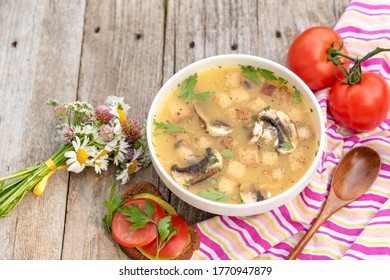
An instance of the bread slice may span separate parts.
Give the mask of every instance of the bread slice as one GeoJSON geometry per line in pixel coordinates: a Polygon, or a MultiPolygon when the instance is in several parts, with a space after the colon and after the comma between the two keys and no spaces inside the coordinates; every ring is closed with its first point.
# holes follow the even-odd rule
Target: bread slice
{"type": "MultiPolygon", "coordinates": [[[[148,193],[160,198],[165,201],[166,201],[159,191],[152,183],[148,182],[138,182],[128,187],[125,191],[122,196],[122,201],[125,203],[131,200],[135,196],[139,194],[148,193]]],[[[187,223],[189,232],[190,238],[189,244],[187,245],[179,256],[174,259],[177,260],[187,260],[191,258],[194,251],[198,249],[200,245],[199,235],[197,230],[193,224],[187,223]]],[[[137,248],[131,247],[127,247],[120,245],[123,252],[130,258],[136,260],[147,260],[149,259],[140,252],[137,248]]]]}

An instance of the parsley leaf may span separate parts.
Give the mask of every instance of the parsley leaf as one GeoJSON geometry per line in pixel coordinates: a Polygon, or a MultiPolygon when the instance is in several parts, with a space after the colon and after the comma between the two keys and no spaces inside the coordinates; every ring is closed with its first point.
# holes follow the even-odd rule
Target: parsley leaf
{"type": "Polygon", "coordinates": [[[230,149],[226,149],[220,152],[220,153],[223,157],[228,158],[235,158],[235,156],[231,150],[230,149]]]}
{"type": "Polygon", "coordinates": [[[279,145],[281,146],[281,147],[287,150],[291,150],[295,148],[294,147],[290,142],[285,142],[279,145]]]}
{"type": "Polygon", "coordinates": [[[270,71],[270,70],[258,68],[258,72],[267,80],[278,80],[278,79],[274,74],[274,72],[270,71]]]}
{"type": "Polygon", "coordinates": [[[242,71],[245,75],[245,77],[254,82],[257,84],[260,84],[261,82],[261,81],[258,76],[257,73],[256,69],[252,66],[245,66],[241,65],[241,69],[242,71]]]}
{"type": "Polygon", "coordinates": [[[280,84],[284,85],[288,83],[288,81],[281,77],[278,77],[277,79],[280,84]]]}
{"type": "Polygon", "coordinates": [[[156,129],[160,129],[163,130],[163,133],[181,132],[186,132],[186,130],[184,128],[174,125],[171,121],[167,120],[166,123],[160,122],[156,122],[154,119],[154,124],[156,127],[156,129]]]}
{"type": "Polygon", "coordinates": [[[226,202],[228,198],[226,194],[223,193],[218,191],[219,190],[209,188],[207,191],[201,191],[197,194],[200,196],[207,199],[220,202],[226,202]]]}
{"type": "Polygon", "coordinates": [[[267,106],[263,108],[263,111],[269,111],[271,107],[269,106],[267,106]]]}
{"type": "Polygon", "coordinates": [[[102,222],[105,229],[108,233],[111,233],[111,227],[113,216],[117,209],[121,206],[122,202],[121,196],[115,196],[116,188],[117,187],[116,183],[114,183],[111,188],[110,194],[109,195],[109,199],[104,201],[103,204],[107,209],[108,213],[103,217],[102,222]]]}
{"type": "Polygon", "coordinates": [[[123,215],[128,216],[127,220],[133,223],[130,227],[131,230],[136,230],[145,227],[146,223],[153,222],[153,218],[152,217],[155,211],[155,207],[151,202],[147,201],[146,200],[145,206],[145,210],[141,210],[137,204],[131,204],[131,208],[127,206],[122,208],[118,208],[118,211],[122,213],[123,215]]]}
{"type": "Polygon", "coordinates": [[[176,234],[178,230],[177,228],[173,228],[171,220],[171,216],[165,216],[165,217],[160,220],[159,219],[158,225],[157,227],[160,239],[160,243],[161,242],[167,243],[169,240],[171,238],[176,234]]]}
{"type": "Polygon", "coordinates": [[[295,91],[293,95],[293,102],[296,104],[301,102],[301,94],[299,90],[294,86],[293,89],[294,87],[295,91]]]}
{"type": "Polygon", "coordinates": [[[181,85],[179,94],[178,95],[179,98],[186,99],[188,100],[193,98],[196,99],[204,100],[209,98],[214,93],[207,91],[208,92],[199,93],[195,93],[194,89],[197,82],[197,74],[195,73],[196,74],[190,76],[186,79],[185,79],[181,85]]]}

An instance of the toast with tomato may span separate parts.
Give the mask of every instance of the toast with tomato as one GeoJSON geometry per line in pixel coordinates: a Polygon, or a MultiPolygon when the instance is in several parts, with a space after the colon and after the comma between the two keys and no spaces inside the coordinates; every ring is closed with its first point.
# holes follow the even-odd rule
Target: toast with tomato
{"type": "Polygon", "coordinates": [[[155,186],[148,182],[139,182],[128,187],[121,197],[114,197],[115,189],[115,185],[111,191],[109,200],[104,202],[104,204],[110,212],[103,219],[103,223],[105,227],[111,234],[114,240],[119,244],[121,249],[129,258],[137,260],[160,259],[183,260],[190,259],[194,251],[198,249],[200,245],[199,235],[194,225],[187,222],[177,214],[176,210],[167,202],[155,186]]]}

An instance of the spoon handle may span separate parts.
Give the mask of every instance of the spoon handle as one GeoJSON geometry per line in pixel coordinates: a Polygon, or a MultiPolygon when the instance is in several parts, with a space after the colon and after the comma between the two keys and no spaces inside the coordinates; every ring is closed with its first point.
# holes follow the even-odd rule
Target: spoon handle
{"type": "Polygon", "coordinates": [[[322,224],[326,221],[327,217],[324,215],[320,214],[314,223],[295,247],[292,252],[288,255],[286,259],[289,260],[295,260],[301,253],[314,234],[322,224]]]}
{"type": "Polygon", "coordinates": [[[323,208],[318,216],[316,220],[300,241],[298,243],[290,254],[285,258],[288,260],[295,260],[300,254],[310,240],[314,234],[325,221],[335,212],[342,207],[343,201],[336,197],[334,193],[333,189],[331,189],[327,200],[323,208]]]}

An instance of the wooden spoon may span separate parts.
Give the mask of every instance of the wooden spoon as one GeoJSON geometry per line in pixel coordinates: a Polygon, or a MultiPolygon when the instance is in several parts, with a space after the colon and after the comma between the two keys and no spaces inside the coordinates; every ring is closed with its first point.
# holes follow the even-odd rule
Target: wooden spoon
{"type": "Polygon", "coordinates": [[[361,146],[353,149],[346,154],[339,164],[334,173],[331,186],[328,197],[322,210],[314,223],[287,258],[289,260],[297,258],[317,230],[329,217],[340,209],[356,199],[366,192],[376,179],[380,170],[381,162],[380,157],[374,149],[366,146],[361,146]]]}

